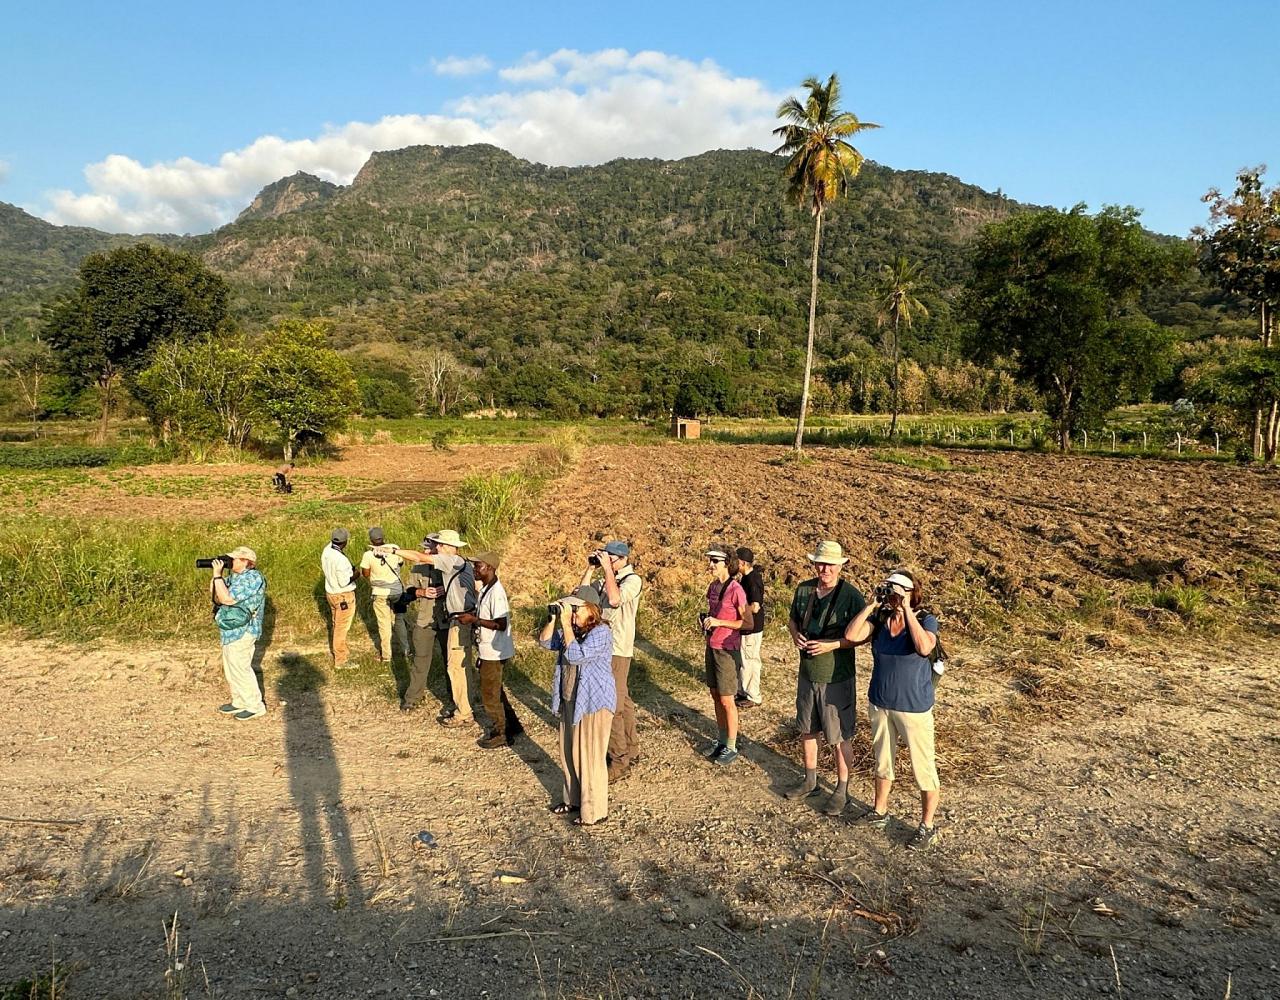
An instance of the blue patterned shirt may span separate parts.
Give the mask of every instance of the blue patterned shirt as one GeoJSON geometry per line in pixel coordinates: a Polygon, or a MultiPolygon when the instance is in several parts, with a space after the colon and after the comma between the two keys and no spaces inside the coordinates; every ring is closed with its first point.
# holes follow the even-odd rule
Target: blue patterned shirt
{"type": "Polygon", "coordinates": [[[261,636],[265,601],[265,579],[257,569],[248,569],[241,573],[231,575],[228,585],[228,591],[235,604],[245,608],[254,614],[248,624],[238,629],[219,630],[222,645],[230,644],[248,634],[254,636],[255,640],[261,636]]]}
{"type": "Polygon", "coordinates": [[[549,640],[541,643],[543,647],[559,653],[552,683],[551,711],[555,715],[560,715],[562,667],[565,661],[578,666],[578,676],[572,724],[577,725],[585,715],[603,709],[616,711],[616,687],[612,672],[613,637],[609,626],[602,624],[595,627],[580,641],[575,638],[566,645],[561,632],[556,631],[549,640]]]}

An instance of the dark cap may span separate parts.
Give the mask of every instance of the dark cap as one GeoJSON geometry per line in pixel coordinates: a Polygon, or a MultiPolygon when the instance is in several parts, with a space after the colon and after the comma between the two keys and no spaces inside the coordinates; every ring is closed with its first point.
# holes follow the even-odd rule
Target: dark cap
{"type": "Polygon", "coordinates": [[[368,537],[370,542],[375,545],[382,545],[385,539],[383,529],[377,525],[368,529],[368,537]]]}
{"type": "Polygon", "coordinates": [[[588,586],[580,586],[571,594],[560,599],[560,602],[572,606],[580,606],[586,604],[591,604],[599,607],[601,602],[601,595],[595,588],[588,586]]]}
{"type": "Polygon", "coordinates": [[[331,541],[340,544],[346,544],[349,540],[349,533],[347,529],[343,527],[335,527],[331,534],[331,541]]]}
{"type": "Polygon", "coordinates": [[[741,562],[754,563],[754,555],[752,549],[745,547],[739,547],[736,551],[736,555],[741,562]]]}
{"type": "Polygon", "coordinates": [[[623,557],[629,556],[630,550],[629,546],[625,541],[617,540],[608,542],[604,547],[604,551],[612,556],[623,557]]]}

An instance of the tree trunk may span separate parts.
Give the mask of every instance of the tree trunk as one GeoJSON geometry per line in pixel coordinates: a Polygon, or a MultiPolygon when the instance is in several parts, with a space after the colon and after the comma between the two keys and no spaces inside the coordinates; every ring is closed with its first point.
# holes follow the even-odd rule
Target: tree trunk
{"type": "Polygon", "coordinates": [[[1262,419],[1263,411],[1261,407],[1257,407],[1254,411],[1253,416],[1252,439],[1252,450],[1254,458],[1258,459],[1262,457],[1263,453],[1262,419]]]}
{"type": "Polygon", "coordinates": [[[283,445],[283,455],[285,463],[293,461],[294,455],[294,445],[295,441],[293,436],[286,436],[283,445]]]}
{"type": "Polygon", "coordinates": [[[895,437],[900,401],[899,334],[899,315],[895,310],[893,336],[893,389],[892,412],[890,435],[891,438],[895,437]]]}
{"type": "Polygon", "coordinates": [[[115,374],[110,372],[99,378],[98,383],[101,394],[101,406],[99,424],[95,434],[95,443],[104,445],[107,436],[114,396],[114,389],[116,378],[115,374]]]}
{"type": "Polygon", "coordinates": [[[1280,402],[1273,399],[1268,417],[1264,450],[1265,450],[1265,462],[1274,463],[1277,453],[1278,436],[1280,436],[1280,402]]]}
{"type": "Polygon", "coordinates": [[[809,398],[815,336],[816,314],[816,305],[818,290],[818,264],[821,236],[823,211],[819,209],[815,216],[815,231],[812,255],[811,284],[811,294],[809,310],[807,346],[801,399],[796,433],[793,450],[798,453],[802,451],[805,422],[809,398]]]}

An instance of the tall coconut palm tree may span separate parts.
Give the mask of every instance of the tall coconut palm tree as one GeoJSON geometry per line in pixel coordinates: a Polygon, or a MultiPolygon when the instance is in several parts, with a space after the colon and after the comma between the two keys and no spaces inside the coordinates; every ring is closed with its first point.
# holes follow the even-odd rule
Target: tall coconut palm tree
{"type": "Polygon", "coordinates": [[[796,452],[801,452],[809,396],[814,348],[819,257],[824,213],[827,205],[845,194],[849,182],[860,170],[865,157],[846,140],[861,131],[880,127],[839,109],[840,87],[837,76],[833,73],[825,85],[812,76],[801,85],[809,91],[804,103],[794,96],[780,105],[776,116],[786,123],[773,131],[783,141],[775,153],[789,156],[784,170],[789,196],[797,205],[808,206],[815,221],[811,269],[811,286],[806,357],[801,401],[794,447],[796,452]]]}
{"type": "Polygon", "coordinates": [[[893,368],[891,437],[896,434],[896,427],[900,406],[900,344],[899,331],[901,324],[910,329],[916,316],[928,317],[927,309],[916,296],[921,281],[919,265],[911,263],[904,256],[898,256],[891,265],[885,267],[881,294],[877,312],[877,324],[883,326],[892,322],[892,350],[893,368]]]}

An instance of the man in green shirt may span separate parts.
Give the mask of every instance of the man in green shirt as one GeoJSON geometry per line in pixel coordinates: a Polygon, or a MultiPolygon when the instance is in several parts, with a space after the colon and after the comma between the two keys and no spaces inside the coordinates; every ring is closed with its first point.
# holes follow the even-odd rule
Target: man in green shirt
{"type": "Polygon", "coordinates": [[[783,793],[787,799],[803,799],[817,790],[818,738],[821,733],[836,750],[837,785],[822,810],[829,815],[840,815],[847,802],[850,749],[856,715],[854,645],[843,637],[846,627],[866,605],[865,597],[851,584],[841,579],[841,568],[847,561],[839,542],[823,540],[808,557],[818,576],[799,584],[794,595],[787,626],[800,657],[797,687],[797,724],[802,740],[805,777],[799,784],[783,793]]]}

